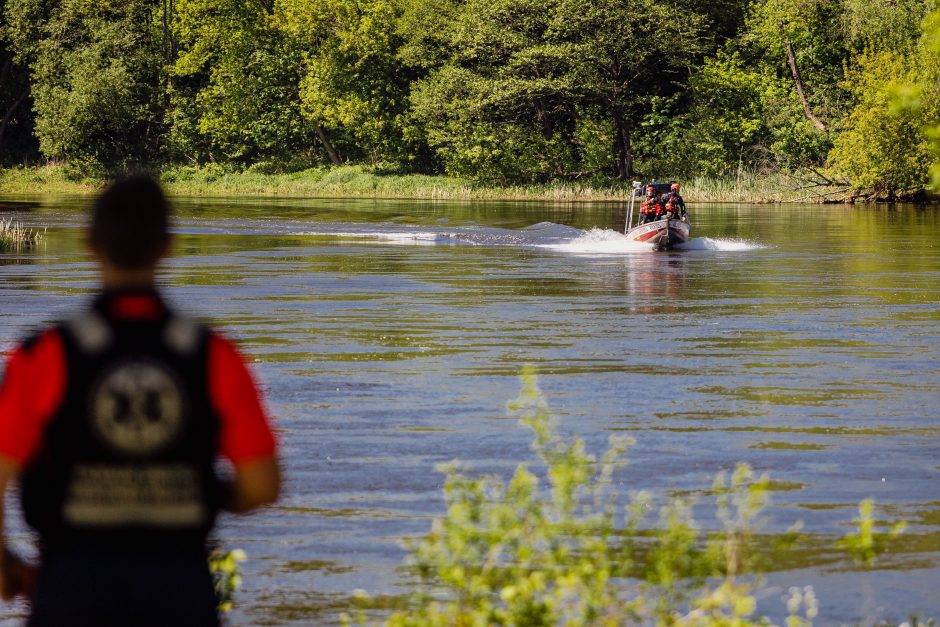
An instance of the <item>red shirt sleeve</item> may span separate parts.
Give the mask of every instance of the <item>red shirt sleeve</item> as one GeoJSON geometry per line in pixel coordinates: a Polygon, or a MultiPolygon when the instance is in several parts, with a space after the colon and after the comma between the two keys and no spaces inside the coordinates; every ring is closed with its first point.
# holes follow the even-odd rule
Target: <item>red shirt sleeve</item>
{"type": "Polygon", "coordinates": [[[274,456],[276,452],[276,443],[260,398],[260,394],[240,355],[231,343],[213,332],[209,341],[208,356],[210,400],[221,421],[220,430],[220,453],[236,465],[262,458],[274,456]]]}
{"type": "Polygon", "coordinates": [[[0,387],[0,454],[22,467],[28,464],[39,450],[45,428],[59,405],[65,390],[66,365],[63,344],[58,332],[49,329],[33,343],[18,347],[10,355],[0,387]]]}

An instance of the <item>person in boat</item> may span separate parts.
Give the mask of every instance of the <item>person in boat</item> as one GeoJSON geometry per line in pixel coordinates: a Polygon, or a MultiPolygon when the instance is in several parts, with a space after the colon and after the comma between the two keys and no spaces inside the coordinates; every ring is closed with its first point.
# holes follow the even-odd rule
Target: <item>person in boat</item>
{"type": "Polygon", "coordinates": [[[276,443],[257,388],[234,345],[214,329],[179,314],[162,298],[156,285],[157,265],[170,251],[169,205],[157,182],[137,176],[113,184],[96,200],[86,239],[99,268],[103,290],[88,307],[65,322],[44,329],[13,350],[0,384],[0,595],[6,600],[23,593],[31,597],[30,627],[98,627],[106,625],[209,627],[219,624],[216,596],[207,560],[206,540],[220,508],[241,513],[275,501],[280,487],[276,443]],[[3,493],[16,478],[26,522],[36,530],[41,544],[38,573],[5,547],[3,531],[3,493]],[[215,471],[219,455],[232,462],[227,479],[215,471]]]}
{"type": "Polygon", "coordinates": [[[656,188],[653,184],[646,187],[646,197],[641,205],[640,210],[641,218],[640,223],[643,224],[660,219],[664,209],[663,204],[656,192],[656,188]]]}
{"type": "Polygon", "coordinates": [[[676,219],[687,220],[687,213],[684,201],[680,193],[680,184],[674,181],[671,186],[669,194],[665,198],[664,207],[667,219],[676,219]]]}

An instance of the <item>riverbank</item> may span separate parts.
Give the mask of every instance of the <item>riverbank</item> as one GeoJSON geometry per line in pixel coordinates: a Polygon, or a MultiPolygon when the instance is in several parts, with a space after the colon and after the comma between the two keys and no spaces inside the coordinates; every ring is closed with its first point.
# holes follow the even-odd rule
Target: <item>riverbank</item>
{"type": "MultiPolygon", "coordinates": [[[[293,173],[273,174],[255,172],[250,169],[238,172],[211,165],[203,167],[175,167],[162,172],[161,178],[170,194],[195,196],[360,197],[471,200],[495,200],[569,202],[594,201],[621,201],[629,197],[630,188],[614,180],[579,183],[575,181],[538,185],[496,186],[454,177],[391,173],[361,165],[309,169],[293,173]]],[[[795,191],[797,184],[784,175],[760,175],[745,173],[740,177],[712,178],[698,177],[683,182],[683,194],[688,202],[738,202],[761,203],[814,202],[805,192],[795,191]]],[[[103,179],[75,175],[63,164],[0,169],[0,194],[38,194],[45,193],[84,194],[93,193],[102,187],[103,179]]]]}

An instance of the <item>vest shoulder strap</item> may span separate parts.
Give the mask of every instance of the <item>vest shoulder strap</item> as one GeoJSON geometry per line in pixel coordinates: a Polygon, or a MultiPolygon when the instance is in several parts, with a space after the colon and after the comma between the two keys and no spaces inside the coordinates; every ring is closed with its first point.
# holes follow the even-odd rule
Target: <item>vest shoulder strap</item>
{"type": "Polygon", "coordinates": [[[194,356],[202,344],[203,339],[208,333],[208,327],[196,319],[186,316],[173,314],[168,320],[163,331],[162,339],[166,347],[181,356],[186,357],[194,356]]]}
{"type": "Polygon", "coordinates": [[[105,318],[93,310],[89,310],[77,316],[66,321],[60,325],[63,330],[75,343],[82,352],[89,355],[96,355],[101,353],[111,346],[113,339],[113,333],[105,318]]]}
{"type": "MultiPolygon", "coordinates": [[[[115,332],[108,320],[100,313],[92,309],[59,324],[61,331],[71,339],[81,352],[88,356],[97,356],[111,348],[115,340],[115,332]]],[[[186,358],[195,356],[209,332],[208,327],[197,319],[183,315],[171,314],[162,327],[161,340],[166,348],[180,356],[186,358]]]]}

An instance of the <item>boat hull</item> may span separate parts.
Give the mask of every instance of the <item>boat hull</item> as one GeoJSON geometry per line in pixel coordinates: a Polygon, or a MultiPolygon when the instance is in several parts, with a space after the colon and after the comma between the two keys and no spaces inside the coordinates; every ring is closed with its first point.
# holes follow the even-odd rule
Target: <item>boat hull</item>
{"type": "Polygon", "coordinates": [[[667,250],[687,242],[690,237],[691,227],[690,223],[682,220],[674,219],[668,220],[664,219],[640,225],[629,230],[625,235],[629,240],[652,244],[655,250],[667,250]]]}

